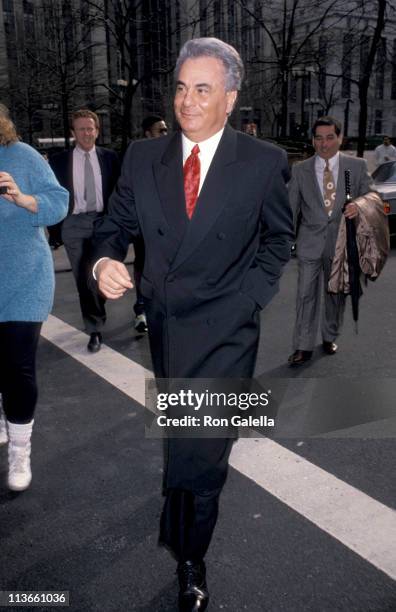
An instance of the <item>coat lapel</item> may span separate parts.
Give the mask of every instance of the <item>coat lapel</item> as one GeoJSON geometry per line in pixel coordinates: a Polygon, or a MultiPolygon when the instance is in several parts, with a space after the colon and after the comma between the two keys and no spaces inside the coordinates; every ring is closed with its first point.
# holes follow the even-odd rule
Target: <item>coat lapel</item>
{"type": "Polygon", "coordinates": [[[154,162],[153,167],[153,171],[163,213],[171,230],[175,233],[180,243],[185,233],[188,222],[185,206],[183,175],[183,164],[181,135],[179,131],[173,135],[160,161],[154,162]]]}
{"type": "Polygon", "coordinates": [[[337,210],[342,208],[345,202],[345,170],[348,170],[347,156],[340,153],[339,158],[339,166],[337,186],[336,196],[336,200],[335,205],[337,210]]]}
{"type": "MultiPolygon", "coordinates": [[[[180,247],[171,267],[172,272],[183,263],[194,251],[213,225],[225,206],[232,187],[233,171],[233,164],[237,158],[237,134],[231,127],[226,126],[200,192],[192,219],[188,222],[180,247]]],[[[184,188],[183,190],[183,206],[185,211],[184,188]]]]}
{"type": "Polygon", "coordinates": [[[100,147],[96,147],[96,151],[99,165],[100,167],[102,183],[102,193],[103,203],[107,201],[107,182],[108,174],[106,171],[105,165],[105,161],[102,149],[100,147]]]}
{"type": "Polygon", "coordinates": [[[318,182],[316,174],[315,163],[316,156],[314,154],[309,160],[307,167],[306,165],[306,170],[309,175],[309,180],[308,184],[312,184],[313,191],[313,195],[314,199],[320,203],[324,213],[327,215],[322,194],[318,182]]]}

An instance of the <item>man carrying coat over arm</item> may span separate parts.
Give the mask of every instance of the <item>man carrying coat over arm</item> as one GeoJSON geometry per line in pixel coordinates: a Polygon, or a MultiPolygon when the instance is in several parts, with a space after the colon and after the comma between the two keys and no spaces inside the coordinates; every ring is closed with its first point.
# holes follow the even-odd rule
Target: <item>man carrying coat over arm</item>
{"type": "MultiPolygon", "coordinates": [[[[94,273],[101,291],[108,299],[117,299],[133,284],[123,262],[130,240],[141,232],[147,247],[141,287],[145,302],[154,372],[157,378],[251,378],[254,370],[259,336],[260,312],[276,293],[283,265],[288,261],[294,236],[292,215],[287,196],[288,165],[284,152],[276,147],[233,130],[227,123],[241,85],[244,65],[234,47],[214,38],[188,40],[181,50],[176,66],[175,114],[182,131],[163,138],[132,143],[126,154],[120,178],[109,205],[109,215],[96,223],[94,246],[95,260],[94,273]]],[[[165,482],[166,499],[161,520],[160,541],[169,547],[177,558],[180,587],[179,610],[189,611],[206,609],[208,601],[204,560],[217,519],[218,498],[225,481],[232,441],[228,439],[173,439],[168,442],[165,482]]]]}

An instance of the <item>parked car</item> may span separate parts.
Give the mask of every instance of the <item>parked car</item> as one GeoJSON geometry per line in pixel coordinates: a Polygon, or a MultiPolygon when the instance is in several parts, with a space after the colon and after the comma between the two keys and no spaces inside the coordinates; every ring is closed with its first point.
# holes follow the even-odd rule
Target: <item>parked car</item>
{"type": "Polygon", "coordinates": [[[396,236],[396,161],[382,163],[372,174],[372,176],[377,190],[387,206],[390,232],[390,236],[396,236]]]}

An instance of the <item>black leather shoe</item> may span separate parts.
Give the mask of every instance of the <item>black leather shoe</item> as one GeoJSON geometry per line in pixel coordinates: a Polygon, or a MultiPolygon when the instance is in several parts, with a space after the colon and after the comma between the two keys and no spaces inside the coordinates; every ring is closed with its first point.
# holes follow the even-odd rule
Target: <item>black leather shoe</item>
{"type": "Polygon", "coordinates": [[[323,341],[322,346],[325,353],[329,355],[332,355],[336,353],[338,348],[337,344],[336,344],[333,342],[323,341]]]}
{"type": "Polygon", "coordinates": [[[87,346],[88,351],[94,353],[98,352],[101,348],[102,342],[102,337],[101,333],[97,332],[95,332],[90,334],[90,339],[87,346]]]}
{"type": "Polygon", "coordinates": [[[206,569],[203,561],[196,563],[192,561],[187,561],[178,564],[177,572],[180,586],[179,597],[179,612],[199,612],[204,611],[207,607],[209,599],[209,595],[206,583],[206,569]]]}
{"type": "Polygon", "coordinates": [[[309,351],[297,350],[288,358],[288,362],[290,367],[294,367],[302,365],[311,359],[312,355],[312,351],[309,351]]]}

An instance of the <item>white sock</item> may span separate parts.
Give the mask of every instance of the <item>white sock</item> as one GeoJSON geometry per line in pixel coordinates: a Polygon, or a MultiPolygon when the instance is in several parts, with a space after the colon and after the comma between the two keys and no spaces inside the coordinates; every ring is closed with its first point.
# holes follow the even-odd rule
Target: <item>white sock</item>
{"type": "Polygon", "coordinates": [[[18,424],[12,423],[8,421],[8,432],[9,440],[11,445],[19,447],[23,447],[29,444],[30,442],[34,420],[33,420],[28,423],[24,424],[18,424]]]}

